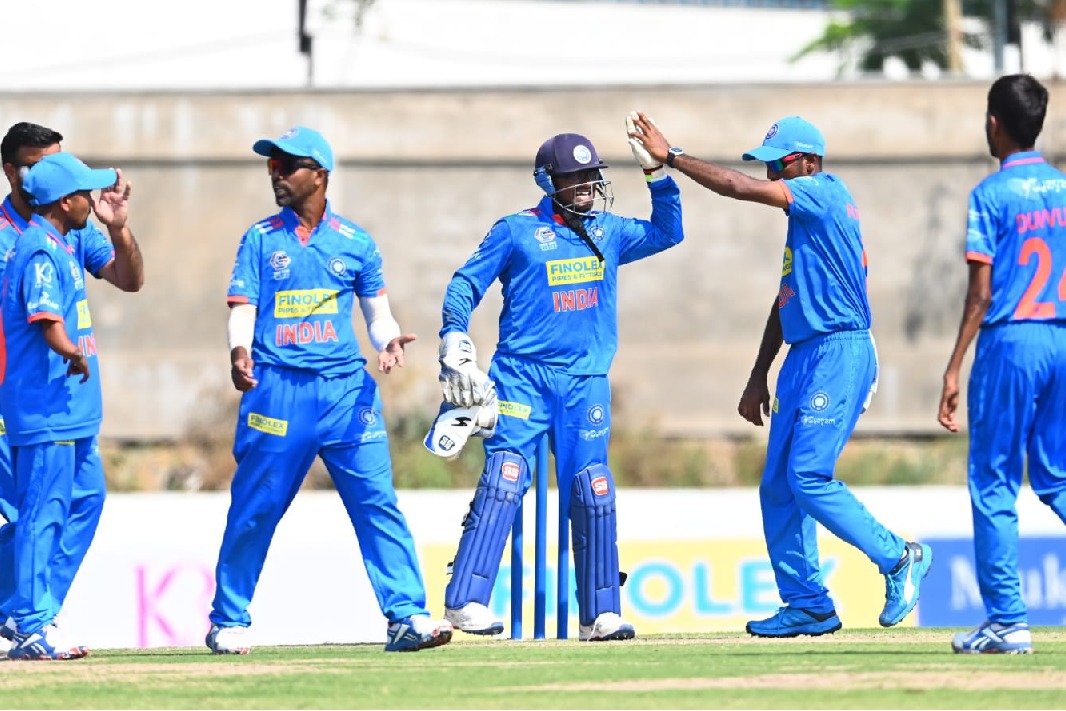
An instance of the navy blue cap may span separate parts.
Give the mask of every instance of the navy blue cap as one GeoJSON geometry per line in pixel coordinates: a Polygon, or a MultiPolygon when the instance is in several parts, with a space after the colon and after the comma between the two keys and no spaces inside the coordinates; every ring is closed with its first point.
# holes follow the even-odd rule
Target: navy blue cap
{"type": "Polygon", "coordinates": [[[269,157],[275,148],[294,156],[311,158],[328,171],[332,172],[334,165],[333,153],[328,142],[318,131],[302,126],[295,126],[276,139],[259,139],[253,146],[253,151],[258,154],[269,157]]]}

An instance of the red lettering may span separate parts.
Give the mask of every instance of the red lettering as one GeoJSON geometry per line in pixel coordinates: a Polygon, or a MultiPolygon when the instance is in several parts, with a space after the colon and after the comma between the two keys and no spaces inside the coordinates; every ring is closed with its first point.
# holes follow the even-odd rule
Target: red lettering
{"type": "Polygon", "coordinates": [[[569,290],[560,292],[553,292],[554,311],[558,312],[563,312],[590,309],[598,306],[598,287],[591,287],[586,289],[569,290]]]}
{"type": "Polygon", "coordinates": [[[778,303],[779,309],[785,307],[791,298],[795,296],[795,292],[786,284],[782,284],[779,291],[779,296],[778,303]]]}
{"type": "Polygon", "coordinates": [[[297,345],[313,343],[335,342],[339,340],[335,327],[331,321],[316,321],[293,324],[276,325],[275,340],[277,345],[297,345]]]}
{"type": "Polygon", "coordinates": [[[1049,210],[1045,209],[1018,214],[1016,218],[1016,227],[1019,234],[1048,227],[1061,227],[1066,226],[1066,208],[1056,207],[1049,210]]]}
{"type": "Polygon", "coordinates": [[[97,355],[97,350],[94,333],[84,336],[79,336],[78,343],[79,349],[84,356],[88,357],[97,355]]]}

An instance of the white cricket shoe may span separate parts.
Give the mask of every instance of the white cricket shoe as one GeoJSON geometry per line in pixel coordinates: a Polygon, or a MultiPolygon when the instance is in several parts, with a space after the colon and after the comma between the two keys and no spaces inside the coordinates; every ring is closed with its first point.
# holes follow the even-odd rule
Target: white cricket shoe
{"type": "Polygon", "coordinates": [[[240,626],[221,627],[213,624],[205,640],[206,646],[215,654],[247,654],[252,650],[246,638],[247,628],[240,626]]]}
{"type": "Polygon", "coordinates": [[[579,629],[579,641],[603,641],[626,640],[635,638],[635,628],[616,613],[607,612],[599,614],[592,625],[581,625],[579,629]]]}
{"type": "Polygon", "coordinates": [[[497,635],[503,632],[504,626],[502,621],[496,620],[487,606],[476,602],[471,602],[458,609],[446,609],[445,619],[457,629],[470,634],[487,635],[497,635]]]}

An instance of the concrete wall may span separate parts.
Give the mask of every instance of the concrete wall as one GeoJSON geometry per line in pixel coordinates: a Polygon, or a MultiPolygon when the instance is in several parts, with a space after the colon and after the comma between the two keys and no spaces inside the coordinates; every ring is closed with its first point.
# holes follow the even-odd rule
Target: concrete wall
{"type": "MultiPolygon", "coordinates": [[[[0,127],[26,119],[52,126],[66,135],[65,148],[98,165],[122,166],[135,184],[130,221],[146,256],[146,287],[132,296],[95,283],[90,295],[98,331],[106,401],[105,435],[136,439],[177,438],[219,404],[233,403],[225,341],[225,292],[238,240],[249,224],[276,210],[262,160],[250,152],[251,142],[300,122],[319,128],[329,137],[340,160],[329,191],[337,208],[372,232],[383,251],[391,299],[402,328],[418,333],[406,370],[383,379],[385,401],[392,411],[436,411],[436,350],[441,297],[452,271],[468,257],[495,218],[533,204],[539,196],[529,174],[536,147],[554,132],[576,131],[588,134],[611,167],[616,213],[645,217],[650,212],[646,189],[625,141],[623,115],[634,107],[652,113],[672,141],[695,155],[756,171],[737,160],[778,117],[798,112],[820,126],[828,141],[827,169],[845,178],[860,205],[871,268],[869,282],[884,375],[880,393],[859,427],[868,432],[934,431],[940,380],[959,323],[966,276],[962,254],[967,193],[995,165],[987,155],[982,129],[986,83],[840,84],[796,85],[272,93],[0,94],[0,127]]],[[[678,434],[723,435],[751,430],[734,412],[777,285],[786,218],[774,210],[721,198],[682,177],[687,242],[673,250],[623,270],[620,304],[620,349],[613,372],[617,424],[678,434]]],[[[476,314],[472,330],[486,362],[496,340],[497,289],[476,314]]],[[[1054,159],[1062,152],[1066,125],[1059,86],[1051,85],[1053,104],[1041,146],[1054,159]]]]}

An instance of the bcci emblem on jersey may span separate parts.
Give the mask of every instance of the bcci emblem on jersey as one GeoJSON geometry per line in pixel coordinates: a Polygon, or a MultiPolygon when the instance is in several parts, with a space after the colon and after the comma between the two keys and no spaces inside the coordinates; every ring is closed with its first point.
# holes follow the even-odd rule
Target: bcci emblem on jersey
{"type": "Polygon", "coordinates": [[[334,257],[329,260],[327,266],[331,274],[338,277],[344,276],[347,271],[347,266],[344,261],[344,260],[338,257],[334,257]]]}

